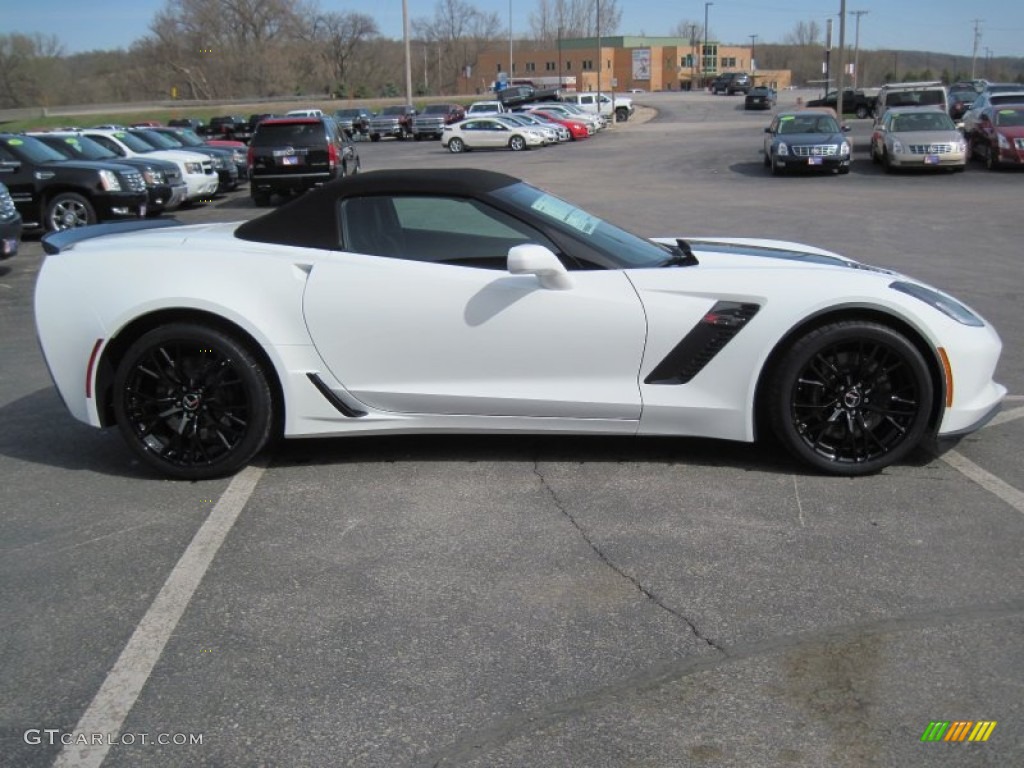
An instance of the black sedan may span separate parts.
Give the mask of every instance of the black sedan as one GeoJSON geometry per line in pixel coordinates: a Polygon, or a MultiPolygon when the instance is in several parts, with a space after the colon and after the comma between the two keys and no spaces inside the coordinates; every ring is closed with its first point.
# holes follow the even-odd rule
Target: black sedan
{"type": "Polygon", "coordinates": [[[777,95],[774,89],[766,86],[758,86],[751,89],[746,95],[744,105],[745,110],[764,110],[771,109],[776,105],[777,99],[777,95]]]}

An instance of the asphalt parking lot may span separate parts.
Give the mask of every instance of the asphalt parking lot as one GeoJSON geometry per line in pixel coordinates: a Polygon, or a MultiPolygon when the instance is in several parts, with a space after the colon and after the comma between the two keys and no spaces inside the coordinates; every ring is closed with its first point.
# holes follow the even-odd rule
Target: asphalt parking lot
{"type": "MultiPolygon", "coordinates": [[[[759,154],[767,114],[742,112],[739,97],[641,93],[644,118],[584,142],[523,153],[478,152],[452,157],[435,142],[359,142],[363,168],[479,166],[515,174],[644,235],[773,237],[810,243],[917,276],[954,293],[993,322],[1005,342],[998,378],[1011,393],[999,418],[941,458],[922,456],[867,479],[816,476],[768,448],[699,440],[530,437],[397,437],[285,443],[234,479],[185,484],[158,479],[138,464],[115,432],[94,432],[71,419],[52,387],[34,337],[31,288],[42,257],[38,239],[29,238],[16,258],[0,265],[0,471],[5,496],[0,521],[0,765],[209,766],[737,766],[1010,766],[1024,761],[1024,586],[1024,334],[1020,204],[1024,174],[971,167],[963,174],[886,174],[867,160],[868,121],[851,120],[856,162],[849,176],[770,177],[759,154]],[[997,721],[985,743],[921,742],[931,721],[997,721]]],[[[178,215],[182,221],[223,221],[259,215],[244,189],[178,215]]]]}

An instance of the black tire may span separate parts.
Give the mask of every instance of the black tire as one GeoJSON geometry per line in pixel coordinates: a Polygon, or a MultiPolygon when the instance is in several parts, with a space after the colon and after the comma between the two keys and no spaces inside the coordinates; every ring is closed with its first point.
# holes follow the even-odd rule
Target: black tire
{"type": "Polygon", "coordinates": [[[370,134],[370,138],[372,142],[377,142],[381,140],[381,135],[376,133],[372,134],[370,134]]]}
{"type": "Polygon", "coordinates": [[[414,140],[417,141],[422,141],[423,136],[421,135],[423,134],[416,133],[418,134],[414,134],[414,140]]]}
{"type": "Polygon", "coordinates": [[[765,153],[763,159],[763,164],[765,168],[770,168],[771,166],[771,161],[768,153],[765,153]]]}
{"type": "Polygon", "coordinates": [[[258,207],[264,207],[270,204],[271,194],[266,192],[257,192],[253,191],[251,195],[254,205],[258,207]]]}
{"type": "Polygon", "coordinates": [[[846,175],[850,173],[850,166],[842,166],[837,169],[839,175],[846,175]]]}
{"type": "Polygon", "coordinates": [[[882,156],[882,164],[885,172],[890,174],[894,172],[895,168],[891,162],[890,157],[887,150],[884,150],[882,156]]]}
{"type": "Polygon", "coordinates": [[[770,164],[771,172],[773,176],[781,176],[784,170],[777,157],[773,155],[770,160],[770,164]]]}
{"type": "Polygon", "coordinates": [[[522,151],[527,148],[526,141],[522,136],[514,135],[509,139],[509,148],[513,151],[522,151]]]}
{"type": "Polygon", "coordinates": [[[889,327],[874,322],[849,320],[834,323],[806,333],[784,352],[772,374],[768,403],[773,431],[793,455],[817,469],[832,474],[851,476],[872,474],[901,459],[918,446],[926,432],[934,397],[933,383],[921,352],[903,335],[889,327]]]}
{"type": "Polygon", "coordinates": [[[97,220],[95,211],[89,200],[82,195],[72,192],[63,192],[56,195],[47,202],[44,217],[45,228],[49,231],[60,231],[95,224],[97,220]]]}
{"type": "Polygon", "coordinates": [[[994,150],[992,146],[989,145],[985,154],[985,164],[987,169],[991,171],[999,170],[1001,166],[998,156],[998,150],[994,150]]]}
{"type": "Polygon", "coordinates": [[[465,145],[463,140],[458,137],[453,137],[449,140],[448,149],[450,153],[462,153],[465,149],[465,145]]]}
{"type": "Polygon", "coordinates": [[[269,441],[274,420],[274,403],[266,373],[253,354],[233,336],[199,324],[183,322],[159,327],[143,335],[129,347],[117,367],[114,382],[114,412],[121,435],[144,462],[165,475],[178,479],[199,480],[233,474],[250,461],[269,441]]]}
{"type": "Polygon", "coordinates": [[[861,105],[856,108],[855,114],[857,118],[862,119],[866,118],[870,115],[870,111],[865,105],[861,105]]]}
{"type": "Polygon", "coordinates": [[[617,122],[624,122],[628,121],[629,117],[629,113],[627,109],[621,108],[622,109],[617,109],[615,114],[617,122]]]}

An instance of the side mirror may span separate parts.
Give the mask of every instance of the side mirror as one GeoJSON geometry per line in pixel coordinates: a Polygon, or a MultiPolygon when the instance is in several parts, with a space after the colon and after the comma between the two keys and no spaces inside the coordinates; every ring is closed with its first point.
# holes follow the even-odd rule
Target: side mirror
{"type": "Polygon", "coordinates": [[[532,274],[536,276],[541,286],[547,289],[556,290],[569,290],[572,286],[572,281],[565,267],[553,252],[546,247],[534,244],[526,244],[509,248],[507,264],[509,273],[514,275],[525,274],[532,274]]]}
{"type": "Polygon", "coordinates": [[[841,127],[841,131],[845,133],[849,133],[851,131],[851,127],[847,124],[843,124],[841,127]]]}

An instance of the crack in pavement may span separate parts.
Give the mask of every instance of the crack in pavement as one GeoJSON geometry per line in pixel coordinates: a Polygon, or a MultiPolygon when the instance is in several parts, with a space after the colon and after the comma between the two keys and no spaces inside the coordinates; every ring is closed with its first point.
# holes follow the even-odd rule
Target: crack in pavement
{"type": "Polygon", "coordinates": [[[705,636],[691,619],[667,604],[649,588],[638,579],[629,574],[609,558],[566,507],[539,468],[540,460],[534,460],[533,471],[559,511],[569,522],[600,560],[604,564],[619,576],[632,584],[642,595],[668,614],[685,623],[695,637],[712,649],[728,657],[728,651],[711,638],[705,636]]]}
{"type": "Polygon", "coordinates": [[[593,709],[619,703],[624,697],[645,694],[704,672],[719,671],[754,658],[776,656],[817,646],[854,641],[861,642],[871,638],[950,626],[1009,620],[1024,616],[1024,599],[1007,602],[940,609],[922,613],[811,630],[804,633],[781,635],[745,645],[733,646],[725,657],[692,658],[655,666],[612,684],[549,705],[530,712],[511,715],[467,734],[448,747],[435,752],[420,764],[434,768],[449,765],[461,765],[481,757],[531,732],[537,732],[573,718],[585,716],[593,709]]]}

